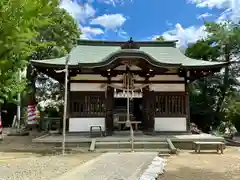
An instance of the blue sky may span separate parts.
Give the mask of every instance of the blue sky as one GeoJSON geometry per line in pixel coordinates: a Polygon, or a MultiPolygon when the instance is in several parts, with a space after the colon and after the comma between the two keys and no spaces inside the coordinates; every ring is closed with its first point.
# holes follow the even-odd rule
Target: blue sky
{"type": "Polygon", "coordinates": [[[131,36],[135,40],[151,40],[161,35],[169,40],[178,39],[181,47],[187,43],[191,43],[206,35],[203,24],[204,20],[220,22],[229,19],[236,21],[240,21],[240,0],[62,0],[61,7],[67,10],[77,22],[80,28],[83,33],[81,38],[88,39],[122,40],[127,40],[131,36]]]}

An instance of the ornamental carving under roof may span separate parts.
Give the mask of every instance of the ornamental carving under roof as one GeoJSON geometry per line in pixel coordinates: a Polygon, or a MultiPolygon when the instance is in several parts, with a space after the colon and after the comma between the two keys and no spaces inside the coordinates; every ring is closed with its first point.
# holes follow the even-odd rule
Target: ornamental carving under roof
{"type": "Polygon", "coordinates": [[[137,43],[132,40],[132,37],[130,37],[130,40],[125,43],[121,46],[121,49],[139,49],[140,48],[137,43]]]}

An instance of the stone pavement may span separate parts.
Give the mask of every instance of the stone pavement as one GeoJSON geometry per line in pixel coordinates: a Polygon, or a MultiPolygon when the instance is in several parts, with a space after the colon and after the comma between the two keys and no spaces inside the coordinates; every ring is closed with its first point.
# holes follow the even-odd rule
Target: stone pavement
{"type": "Polygon", "coordinates": [[[151,163],[153,159],[157,156],[157,152],[136,152],[132,153],[130,152],[128,153],[106,153],[84,164],[77,167],[71,171],[68,172],[63,175],[51,180],[70,180],[68,179],[75,180],[138,180],[143,172],[151,163]]]}

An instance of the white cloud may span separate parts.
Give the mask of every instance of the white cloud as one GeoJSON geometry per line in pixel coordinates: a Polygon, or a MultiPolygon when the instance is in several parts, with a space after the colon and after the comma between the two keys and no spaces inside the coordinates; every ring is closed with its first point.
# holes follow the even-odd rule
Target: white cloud
{"type": "MultiPolygon", "coordinates": [[[[112,30],[116,32],[119,36],[119,37],[123,38],[128,34],[122,30],[121,27],[127,19],[121,14],[105,14],[101,16],[95,17],[97,11],[93,8],[92,3],[97,0],[88,0],[85,4],[78,3],[82,1],[74,0],[61,0],[60,7],[66,10],[76,21],[77,22],[82,33],[80,38],[88,39],[92,39],[96,36],[99,35],[103,35],[108,30],[112,30]],[[103,27],[105,29],[91,27],[91,25],[99,25],[103,27]],[[88,23],[90,26],[85,25],[88,23]]],[[[104,3],[108,3],[114,5],[125,2],[123,1],[125,0],[98,0],[100,2],[104,3]]]]}
{"type": "Polygon", "coordinates": [[[99,0],[102,1],[107,4],[113,4],[111,5],[116,6],[116,4],[120,4],[118,3],[123,4],[124,2],[124,0],[99,0]]]}
{"type": "Polygon", "coordinates": [[[90,24],[95,25],[99,25],[107,29],[108,29],[114,30],[122,26],[126,20],[126,18],[121,14],[104,14],[104,15],[96,17],[96,18],[91,20],[90,24]]]}
{"type": "MultiPolygon", "coordinates": [[[[229,19],[234,21],[235,22],[239,22],[240,18],[240,0],[189,0],[189,2],[194,3],[195,3],[197,7],[202,8],[204,7],[213,8],[223,9],[223,11],[216,21],[217,22],[219,22],[224,21],[229,19]]],[[[175,28],[172,30],[163,33],[162,35],[165,39],[170,40],[179,40],[178,45],[178,47],[186,46],[187,44],[196,42],[198,40],[203,38],[207,36],[207,32],[205,31],[205,27],[204,25],[199,27],[193,26],[192,26],[185,28],[180,25],[182,24],[176,24],[175,28]]],[[[213,15],[206,13],[205,14],[199,15],[197,18],[199,19],[208,17],[213,15]]],[[[157,36],[152,37],[156,39],[157,36]]]]}
{"type": "Polygon", "coordinates": [[[99,2],[103,2],[103,3],[115,6],[118,4],[123,5],[125,1],[133,2],[132,1],[134,0],[96,0],[99,2]]]}
{"type": "Polygon", "coordinates": [[[231,19],[232,12],[231,9],[226,9],[228,10],[223,11],[217,19],[216,22],[220,22],[224,21],[228,19],[231,19]]]}
{"type": "Polygon", "coordinates": [[[104,31],[102,29],[98,28],[94,28],[87,26],[86,27],[82,27],[81,30],[81,31],[83,34],[81,36],[82,39],[93,39],[95,36],[104,34],[104,31]]]}
{"type": "MultiPolygon", "coordinates": [[[[240,0],[187,0],[191,3],[195,3],[197,7],[202,8],[204,7],[213,8],[223,9],[223,11],[219,17],[218,16],[217,22],[225,21],[230,19],[234,21],[235,22],[239,22],[240,20],[240,0]]],[[[205,31],[205,27],[204,25],[199,27],[193,26],[192,26],[185,28],[180,24],[176,24],[175,28],[172,30],[163,33],[162,36],[167,40],[179,40],[178,44],[176,45],[179,47],[186,47],[187,44],[196,42],[198,40],[203,38],[207,36],[207,32],[205,31]]],[[[198,19],[211,16],[208,12],[197,17],[198,19]]],[[[151,38],[155,39],[160,35],[156,35],[151,38]]]]}
{"type": "Polygon", "coordinates": [[[209,13],[205,13],[200,15],[199,16],[198,14],[197,19],[204,19],[208,17],[211,17],[213,15],[209,13]]]}
{"type": "MultiPolygon", "coordinates": [[[[182,25],[178,23],[177,25],[176,23],[175,29],[165,32],[161,35],[167,40],[178,40],[177,45],[179,47],[186,47],[189,43],[193,43],[202,38],[206,37],[207,34],[205,30],[205,26],[203,26],[197,27],[193,26],[186,28],[182,27],[182,25]]],[[[159,36],[157,36],[152,37],[155,38],[159,36]]]]}
{"type": "Polygon", "coordinates": [[[231,18],[234,22],[238,23],[240,20],[240,0],[232,0],[231,6],[232,12],[231,18]]]}
{"type": "Polygon", "coordinates": [[[205,7],[212,8],[224,9],[223,13],[220,16],[217,20],[218,21],[222,21],[229,20],[229,19],[236,23],[238,23],[240,20],[240,0],[189,0],[190,3],[192,3],[196,4],[197,7],[201,8],[205,7]]]}
{"type": "Polygon", "coordinates": [[[88,19],[94,17],[96,10],[89,4],[88,3],[84,4],[80,4],[75,1],[67,0],[62,0],[60,4],[60,7],[65,9],[73,18],[83,23],[88,19]]]}
{"type": "Polygon", "coordinates": [[[77,1],[66,0],[62,0],[60,4],[60,7],[65,9],[77,22],[82,33],[80,37],[82,38],[80,39],[91,39],[98,35],[104,34],[104,32],[102,29],[98,28],[93,28],[89,26],[83,26],[87,20],[94,17],[96,12],[94,8],[89,4],[91,0],[88,1],[88,3],[82,4],[77,3],[77,1]]]}
{"type": "Polygon", "coordinates": [[[121,38],[126,40],[130,38],[129,37],[127,33],[128,32],[126,32],[122,29],[121,29],[117,32],[119,37],[121,37],[121,38]]]}
{"type": "Polygon", "coordinates": [[[190,3],[197,4],[197,7],[202,8],[206,7],[211,8],[220,8],[218,9],[224,8],[228,8],[229,6],[230,1],[233,1],[231,0],[188,0],[190,3]]]}
{"type": "Polygon", "coordinates": [[[89,33],[99,35],[104,33],[104,31],[102,29],[98,28],[92,28],[88,26],[89,27],[84,27],[82,28],[82,32],[87,33],[89,33]]]}

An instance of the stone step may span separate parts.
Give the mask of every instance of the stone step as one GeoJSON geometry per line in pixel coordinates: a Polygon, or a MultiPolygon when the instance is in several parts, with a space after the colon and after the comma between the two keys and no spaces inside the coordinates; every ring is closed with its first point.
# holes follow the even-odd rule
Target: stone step
{"type": "MultiPolygon", "coordinates": [[[[148,138],[134,137],[134,142],[166,142],[167,138],[154,138],[150,137],[148,138]]],[[[107,139],[101,138],[97,138],[96,137],[97,141],[106,142],[122,142],[131,141],[131,140],[130,136],[129,138],[113,137],[114,138],[108,137],[107,139]]]]}
{"type": "MultiPolygon", "coordinates": [[[[160,155],[158,156],[169,156],[171,154],[171,150],[170,149],[166,149],[162,148],[160,149],[134,149],[134,152],[156,152],[160,155]]],[[[109,148],[107,149],[96,149],[95,152],[105,153],[108,152],[131,152],[131,148],[127,148],[115,149],[109,148]]]]}
{"type": "MultiPolygon", "coordinates": [[[[126,141],[124,142],[96,142],[95,148],[98,149],[114,149],[129,148],[130,150],[131,146],[131,142],[126,141]]],[[[159,149],[164,148],[168,149],[168,143],[166,142],[134,142],[134,148],[139,149],[159,149]]]]}

